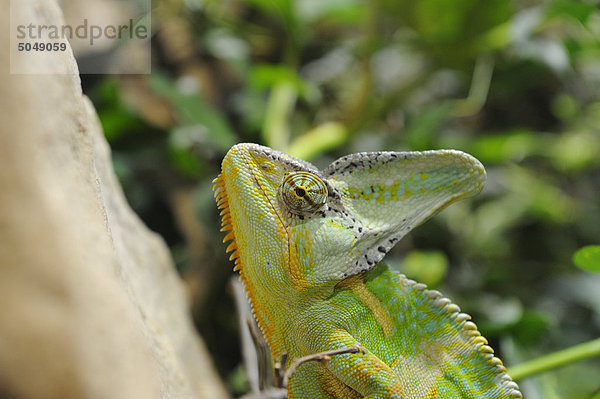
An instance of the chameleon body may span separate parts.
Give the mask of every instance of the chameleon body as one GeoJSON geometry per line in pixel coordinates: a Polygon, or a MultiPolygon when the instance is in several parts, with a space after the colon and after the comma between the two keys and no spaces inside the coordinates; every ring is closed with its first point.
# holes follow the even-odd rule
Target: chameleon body
{"type": "Polygon", "coordinates": [[[391,270],[380,260],[410,230],[451,203],[479,193],[485,181],[485,169],[474,157],[458,151],[394,152],[360,153],[340,158],[323,171],[306,162],[272,149],[254,144],[238,144],[231,149],[223,160],[221,173],[215,180],[215,196],[222,215],[222,230],[227,232],[224,241],[232,241],[227,248],[245,285],[254,314],[276,360],[286,353],[291,361],[303,356],[356,346],[364,348],[362,352],[336,354],[325,361],[302,363],[293,374],[287,387],[289,398],[475,398],[522,398],[520,391],[469,317],[442,295],[391,270]]]}

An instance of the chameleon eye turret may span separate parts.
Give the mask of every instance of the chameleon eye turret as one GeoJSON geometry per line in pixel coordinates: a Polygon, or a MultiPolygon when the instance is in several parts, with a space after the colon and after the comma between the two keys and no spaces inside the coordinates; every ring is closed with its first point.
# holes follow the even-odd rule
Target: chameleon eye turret
{"type": "Polygon", "coordinates": [[[312,173],[306,172],[292,172],[286,175],[279,189],[279,196],[281,201],[289,212],[298,215],[312,214],[322,208],[326,201],[328,193],[326,185],[321,178],[312,173]]]}

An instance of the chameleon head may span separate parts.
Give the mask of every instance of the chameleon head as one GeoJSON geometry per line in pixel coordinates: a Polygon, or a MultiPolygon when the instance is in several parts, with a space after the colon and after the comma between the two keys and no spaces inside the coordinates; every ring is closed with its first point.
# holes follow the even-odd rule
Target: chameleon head
{"type": "Polygon", "coordinates": [[[458,151],[446,150],[419,152],[391,152],[359,153],[340,158],[322,172],[309,163],[272,149],[254,144],[238,144],[230,150],[223,161],[221,174],[215,181],[215,196],[221,209],[223,230],[229,231],[224,240],[233,240],[228,248],[250,291],[265,292],[276,295],[279,286],[291,287],[299,292],[307,289],[330,288],[343,279],[370,269],[410,230],[451,203],[474,195],[480,191],[485,181],[485,169],[474,157],[458,151]]]}
{"type": "Polygon", "coordinates": [[[215,181],[215,196],[221,210],[223,230],[229,231],[224,241],[233,240],[227,251],[233,251],[231,257],[236,263],[236,269],[240,271],[247,288],[252,291],[262,292],[278,286],[291,286],[301,290],[310,287],[302,267],[306,264],[298,258],[298,247],[304,240],[295,236],[295,227],[325,206],[327,201],[328,188],[317,169],[308,163],[269,148],[253,144],[238,144],[230,149],[223,161],[221,174],[215,181]]]}

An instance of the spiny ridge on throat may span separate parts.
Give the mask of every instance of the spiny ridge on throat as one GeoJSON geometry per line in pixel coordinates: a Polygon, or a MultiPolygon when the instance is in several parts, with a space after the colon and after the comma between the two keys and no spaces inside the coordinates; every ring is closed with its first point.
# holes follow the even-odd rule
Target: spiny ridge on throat
{"type": "Polygon", "coordinates": [[[233,260],[235,265],[234,267],[234,271],[241,270],[241,263],[235,238],[229,206],[229,201],[225,186],[223,174],[221,173],[218,177],[213,180],[214,185],[213,186],[215,200],[216,200],[218,209],[220,210],[221,222],[221,232],[226,232],[223,243],[230,241],[232,242],[227,247],[226,251],[231,253],[229,260],[233,260]]]}
{"type": "Polygon", "coordinates": [[[235,235],[234,225],[230,211],[229,200],[226,189],[225,177],[223,173],[213,180],[213,185],[214,195],[221,218],[221,232],[226,232],[223,242],[231,241],[227,247],[226,251],[231,253],[229,260],[234,260],[234,271],[239,271],[241,280],[243,284],[250,302],[252,312],[257,321],[259,326],[271,346],[272,344],[273,331],[271,326],[266,323],[259,309],[253,284],[246,278],[243,261],[240,255],[235,235]]]}

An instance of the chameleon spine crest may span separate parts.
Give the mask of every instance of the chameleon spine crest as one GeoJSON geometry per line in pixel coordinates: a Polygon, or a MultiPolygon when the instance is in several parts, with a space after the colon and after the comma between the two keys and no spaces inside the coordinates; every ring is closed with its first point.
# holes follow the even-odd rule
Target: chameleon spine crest
{"type": "Polygon", "coordinates": [[[448,315],[456,324],[457,329],[467,336],[468,342],[477,349],[477,350],[495,372],[498,384],[502,389],[510,392],[510,399],[523,399],[522,394],[517,383],[513,381],[507,373],[507,370],[500,359],[494,355],[494,350],[488,344],[488,340],[479,332],[475,323],[471,321],[471,315],[461,312],[461,308],[437,290],[428,290],[426,285],[407,278],[404,274],[397,274],[401,284],[410,287],[425,297],[433,306],[438,308],[448,315]]]}

